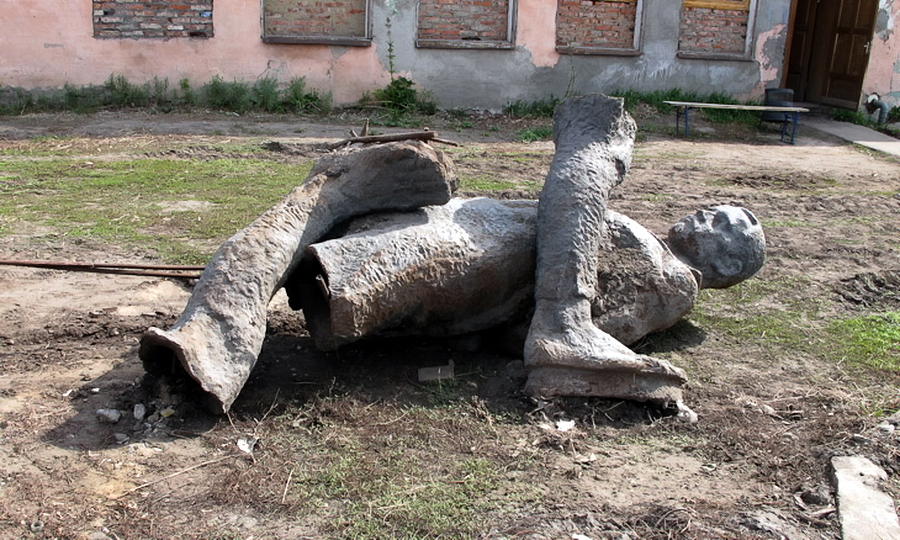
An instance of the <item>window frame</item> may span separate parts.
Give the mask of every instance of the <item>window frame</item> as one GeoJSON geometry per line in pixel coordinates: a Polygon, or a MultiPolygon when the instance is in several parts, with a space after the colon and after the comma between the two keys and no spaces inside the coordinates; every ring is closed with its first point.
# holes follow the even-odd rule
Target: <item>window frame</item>
{"type": "MultiPolygon", "coordinates": [[[[636,3],[635,9],[634,32],[631,48],[602,47],[584,46],[577,47],[556,45],[556,51],[561,54],[566,55],[627,56],[640,56],[642,53],[642,39],[644,4],[644,0],[594,0],[594,3],[600,2],[623,3],[636,3]]],[[[557,0],[557,15],[558,17],[559,5],[557,0]]],[[[558,28],[554,30],[558,32],[558,28]]]]}
{"type": "Polygon", "coordinates": [[[266,30],[266,0],[260,0],[260,25],[261,41],[270,44],[299,44],[345,46],[367,47],[371,45],[373,40],[372,21],[372,8],[373,0],[365,0],[364,29],[365,36],[318,36],[314,35],[302,36],[267,35],[266,30]]]}
{"type": "Polygon", "coordinates": [[[681,35],[681,15],[686,7],[725,10],[745,11],[747,15],[747,30],[744,42],[744,49],[742,53],[717,53],[702,51],[677,51],[676,56],[685,59],[712,60],[753,61],[753,45],[755,41],[755,28],[758,0],[683,0],[682,6],[679,12],[679,47],[681,35]]]}
{"type": "Polygon", "coordinates": [[[417,0],[415,9],[416,23],[416,33],[415,48],[444,49],[473,49],[496,50],[510,50],[515,48],[516,25],[517,19],[518,0],[508,0],[507,15],[507,26],[506,30],[507,40],[487,40],[447,39],[419,39],[419,13],[421,2],[417,0]]]}

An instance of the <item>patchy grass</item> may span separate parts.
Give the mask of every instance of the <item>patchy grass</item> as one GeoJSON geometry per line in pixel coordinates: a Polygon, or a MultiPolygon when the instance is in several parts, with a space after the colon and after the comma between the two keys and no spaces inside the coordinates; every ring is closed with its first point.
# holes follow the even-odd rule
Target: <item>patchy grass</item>
{"type": "Polygon", "coordinates": [[[869,367],[878,370],[900,372],[900,312],[888,312],[882,314],[865,316],[833,321],[826,328],[834,340],[835,353],[852,365],[869,367]]]}
{"type": "Polygon", "coordinates": [[[733,342],[742,343],[748,346],[765,344],[763,350],[766,357],[775,360],[787,354],[823,352],[827,350],[825,343],[814,341],[806,324],[802,324],[796,313],[782,311],[773,313],[734,317],[726,316],[710,316],[698,314],[691,315],[691,320],[708,332],[714,332],[733,342]]]}
{"type": "MultiPolygon", "coordinates": [[[[44,537],[83,537],[102,526],[121,538],[573,538],[761,538],[773,535],[744,526],[750,512],[764,507],[811,534],[838,537],[839,527],[830,513],[810,524],[809,514],[833,503],[806,509],[795,503],[806,488],[827,487],[828,458],[840,452],[866,453],[891,470],[887,487],[897,497],[894,441],[863,414],[890,414],[897,410],[897,370],[852,362],[886,357],[896,365],[897,310],[879,305],[897,286],[866,287],[859,303],[842,300],[833,292],[843,278],[864,270],[886,279],[896,266],[895,233],[889,226],[896,205],[841,190],[874,187],[895,192],[893,184],[848,187],[845,175],[828,198],[801,199],[811,192],[759,185],[767,178],[745,175],[714,190],[696,179],[720,176],[730,160],[660,169],[654,154],[645,189],[622,189],[614,203],[654,231],[697,204],[748,200],[761,215],[788,216],[773,228],[771,258],[760,277],[726,290],[703,291],[691,317],[635,346],[642,353],[669,360],[689,372],[685,401],[701,415],[699,424],[685,425],[646,404],[581,398],[534,401],[520,394],[525,373],[520,360],[485,351],[463,352],[440,340],[373,340],[333,353],[316,352],[297,313],[273,306],[261,360],[228,419],[197,418],[191,402],[130,384],[142,371],[131,346],[148,325],[169,326],[178,311],[130,317],[89,304],[65,311],[51,307],[23,324],[24,305],[7,312],[2,338],[8,386],[0,394],[19,409],[9,415],[2,434],[23,473],[7,477],[0,518],[10,537],[33,537],[32,524],[41,525],[44,537]],[[97,408],[113,406],[127,414],[138,401],[158,410],[170,406],[176,413],[152,435],[129,431],[131,421],[109,426],[94,419],[97,408]],[[429,386],[415,380],[416,367],[446,363],[454,359],[457,379],[429,386]],[[234,439],[251,434],[260,439],[252,456],[237,452],[234,439]],[[866,239],[865,249],[838,249],[842,236],[866,239]],[[864,208],[874,219],[845,219],[851,208],[864,208]],[[558,420],[575,420],[574,430],[563,432],[553,427],[558,420]],[[114,441],[120,429],[133,439],[124,445],[114,441]],[[99,478],[95,483],[59,481],[68,478],[99,478]],[[800,203],[804,209],[802,220],[789,221],[800,203]],[[112,367],[88,371],[102,360],[112,367]]],[[[245,139],[209,150],[208,139],[167,141],[177,152],[159,152],[134,136],[132,152],[105,140],[2,141],[3,148],[23,148],[32,154],[0,156],[0,238],[12,253],[27,253],[34,244],[21,230],[60,231],[72,237],[97,239],[82,255],[137,248],[170,260],[194,261],[277,200],[306,175],[308,164],[270,162],[245,139]]],[[[465,188],[488,192],[537,184],[549,163],[548,144],[512,145],[516,131],[528,123],[507,122],[501,146],[450,148],[465,188]]],[[[671,154],[680,160],[706,146],[691,142],[671,154]]],[[[79,241],[47,242],[61,253],[79,241]]],[[[453,114],[461,130],[466,118],[453,114]]]]}
{"type": "Polygon", "coordinates": [[[815,225],[807,221],[799,220],[773,220],[767,220],[765,223],[766,228],[776,228],[780,227],[789,228],[793,228],[812,227],[815,225]]]}
{"type": "Polygon", "coordinates": [[[728,340],[759,351],[773,361],[800,354],[838,366],[866,367],[874,370],[900,372],[900,313],[892,311],[846,318],[825,319],[822,314],[828,303],[814,295],[806,296],[800,291],[809,291],[810,284],[801,279],[781,279],[765,280],[753,279],[722,291],[703,291],[698,307],[690,318],[699,326],[728,340]],[[779,298],[778,304],[766,307],[765,300],[779,298]],[[728,306],[726,310],[721,309],[721,305],[728,306]]]}
{"type": "Polygon", "coordinates": [[[491,177],[464,177],[460,179],[460,188],[464,190],[491,191],[496,191],[515,188],[517,183],[498,179],[491,177]]]}
{"type": "Polygon", "coordinates": [[[284,196],[305,178],[312,163],[293,165],[258,159],[214,159],[207,161],[172,160],[149,158],[114,161],[55,157],[50,159],[26,161],[16,160],[0,161],[4,174],[0,189],[0,214],[7,217],[6,232],[18,221],[51,227],[68,236],[92,238],[147,250],[168,261],[183,263],[204,263],[215,245],[243,227],[284,196]],[[201,209],[170,210],[171,203],[197,201],[215,208],[212,212],[201,209]],[[177,235],[160,233],[166,231],[177,231],[177,235]]]}
{"type": "Polygon", "coordinates": [[[667,193],[647,193],[641,195],[640,198],[641,200],[649,202],[663,202],[675,199],[674,195],[667,193]]]}
{"type": "MultiPolygon", "coordinates": [[[[462,539],[475,537],[487,528],[490,519],[497,513],[503,475],[508,467],[501,453],[502,445],[490,446],[492,424],[503,419],[492,415],[478,399],[463,399],[458,387],[446,389],[457,398],[442,404],[421,405],[367,400],[357,391],[320,393],[304,403],[280,403],[278,413],[263,421],[237,420],[236,428],[253,432],[265,445],[252,469],[236,471],[221,478],[215,490],[222,504],[233,504],[241,500],[254,500],[263,513],[280,513],[298,520],[313,518],[322,531],[335,538],[462,539]],[[480,446],[475,454],[473,444],[480,446]]],[[[526,486],[521,493],[532,493],[526,486]]]]}

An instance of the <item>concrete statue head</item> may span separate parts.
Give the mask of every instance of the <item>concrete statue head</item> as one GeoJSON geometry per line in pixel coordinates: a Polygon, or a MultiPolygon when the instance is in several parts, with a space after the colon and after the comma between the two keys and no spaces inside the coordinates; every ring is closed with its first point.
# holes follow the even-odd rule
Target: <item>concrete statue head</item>
{"type": "Polygon", "coordinates": [[[674,254],[681,260],[702,273],[701,288],[726,288],[749,278],[761,268],[765,259],[765,237],[759,221],[749,210],[741,207],[722,205],[699,211],[680,220],[669,230],[667,243],[674,254]]]}

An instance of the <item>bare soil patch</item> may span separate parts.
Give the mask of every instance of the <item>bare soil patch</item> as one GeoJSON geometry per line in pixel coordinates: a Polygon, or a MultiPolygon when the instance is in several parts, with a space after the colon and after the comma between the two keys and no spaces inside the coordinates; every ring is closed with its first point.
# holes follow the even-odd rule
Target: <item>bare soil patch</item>
{"type": "MultiPolygon", "coordinates": [[[[889,471],[888,491],[900,496],[900,438],[877,425],[900,406],[897,374],[870,371],[825,358],[815,349],[816,332],[795,346],[769,348],[765,336],[732,334],[703,324],[712,316],[740,321],[803,303],[805,324],[823,331],[831,318],[900,309],[900,163],[805,131],[794,146],[782,144],[775,133],[736,139],[721,133],[687,142],[655,128],[637,144],[632,171],[610,204],[662,236],[676,219],[703,206],[726,203],[750,207],[766,228],[769,259],[757,278],[735,291],[704,291],[700,313],[636,345],[641,352],[665,357],[689,372],[688,404],[701,416],[697,425],[681,424],[664,410],[622,401],[571,399],[537,403],[522,396],[522,359],[499,354],[471,339],[447,342],[412,339],[370,340],[328,355],[315,350],[299,316],[278,296],[270,309],[268,338],[253,376],[228,419],[207,416],[190,398],[190,388],[146,377],[136,354],[137,341],[147,326],[171,326],[190,294],[190,285],[156,278],[110,276],[0,267],[0,538],[366,538],[366,519],[399,536],[433,538],[436,519],[415,505],[443,497],[477,506],[473,529],[444,529],[443,537],[563,539],[578,533],[594,539],[837,539],[839,535],[827,467],[832,455],[860,453],[889,471]],[[452,362],[458,378],[440,387],[416,381],[417,368],[452,362]],[[115,424],[97,417],[99,408],[121,411],[115,424]],[[561,432],[558,420],[575,420],[575,428],[561,432]],[[393,503],[378,496],[399,486],[393,503]]],[[[72,152],[104,160],[120,155],[152,155],[181,160],[218,157],[217,145],[274,140],[310,151],[263,151],[264,159],[308,159],[318,142],[346,137],[356,118],[336,124],[286,118],[106,113],[89,116],[41,116],[0,119],[0,149],[26,149],[42,144],[70,144],[72,152]]],[[[551,142],[514,143],[520,123],[485,117],[460,132],[451,117],[432,127],[464,146],[449,149],[462,175],[504,179],[514,186],[489,196],[536,196],[553,153],[551,142]]],[[[145,256],[86,241],[75,242],[57,231],[20,229],[0,239],[0,258],[132,262],[145,256]]],[[[172,207],[204,208],[204,201],[172,201],[172,207]]],[[[657,127],[673,119],[637,119],[657,127]]],[[[450,504],[440,511],[450,517],[460,509],[450,504]]]]}

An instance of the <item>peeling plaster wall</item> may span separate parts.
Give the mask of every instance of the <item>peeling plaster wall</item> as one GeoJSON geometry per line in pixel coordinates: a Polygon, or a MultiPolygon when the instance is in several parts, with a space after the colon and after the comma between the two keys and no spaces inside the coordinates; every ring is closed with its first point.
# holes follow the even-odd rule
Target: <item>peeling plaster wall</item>
{"type": "Polygon", "coordinates": [[[881,0],[876,18],[876,22],[869,62],[863,84],[863,93],[867,95],[874,92],[879,94],[883,100],[893,106],[900,106],[900,38],[894,30],[894,26],[900,16],[900,1],[890,0],[881,0]]]}
{"type": "Polygon", "coordinates": [[[206,39],[97,39],[93,37],[91,2],[64,0],[0,0],[0,85],[29,88],[60,87],[66,83],[76,85],[101,84],[113,73],[123,75],[131,82],[144,82],[156,76],[168,79],[172,87],[184,77],[199,86],[219,74],[225,81],[236,80],[253,81],[265,73],[278,73],[285,83],[294,77],[305,76],[310,87],[333,89],[336,103],[356,101],[363,91],[386,84],[390,75],[377,59],[379,44],[369,47],[333,47],[322,45],[276,45],[263,43],[260,38],[260,0],[232,0],[215,2],[213,12],[214,37],[206,39]]]}
{"type": "MultiPolygon", "coordinates": [[[[677,87],[702,92],[722,92],[742,98],[762,98],[764,88],[778,85],[781,78],[789,0],[759,0],[750,58],[737,61],[677,58],[680,1],[644,0],[641,54],[637,56],[560,55],[555,48],[555,0],[520,0],[517,11],[515,47],[509,50],[437,49],[416,48],[416,0],[374,0],[371,13],[373,44],[369,47],[286,44],[265,44],[260,38],[260,0],[215,1],[213,11],[214,37],[206,39],[93,39],[91,3],[60,0],[0,0],[0,85],[30,88],[101,84],[114,72],[137,84],[156,77],[167,78],[172,86],[185,77],[197,87],[217,75],[226,80],[254,81],[261,76],[274,76],[285,83],[294,77],[304,76],[309,87],[332,91],[337,105],[357,101],[364,92],[385,86],[389,81],[388,42],[393,43],[395,72],[413,80],[422,88],[431,92],[442,108],[465,107],[497,109],[514,100],[528,101],[564,95],[568,89],[580,93],[633,89],[641,91],[663,90],[677,87]],[[390,41],[386,21],[390,15],[390,41]]],[[[888,83],[872,82],[879,87],[890,84],[891,91],[900,91],[893,62],[898,56],[894,48],[888,83]]],[[[890,53],[879,43],[872,55],[890,53]]]]}

